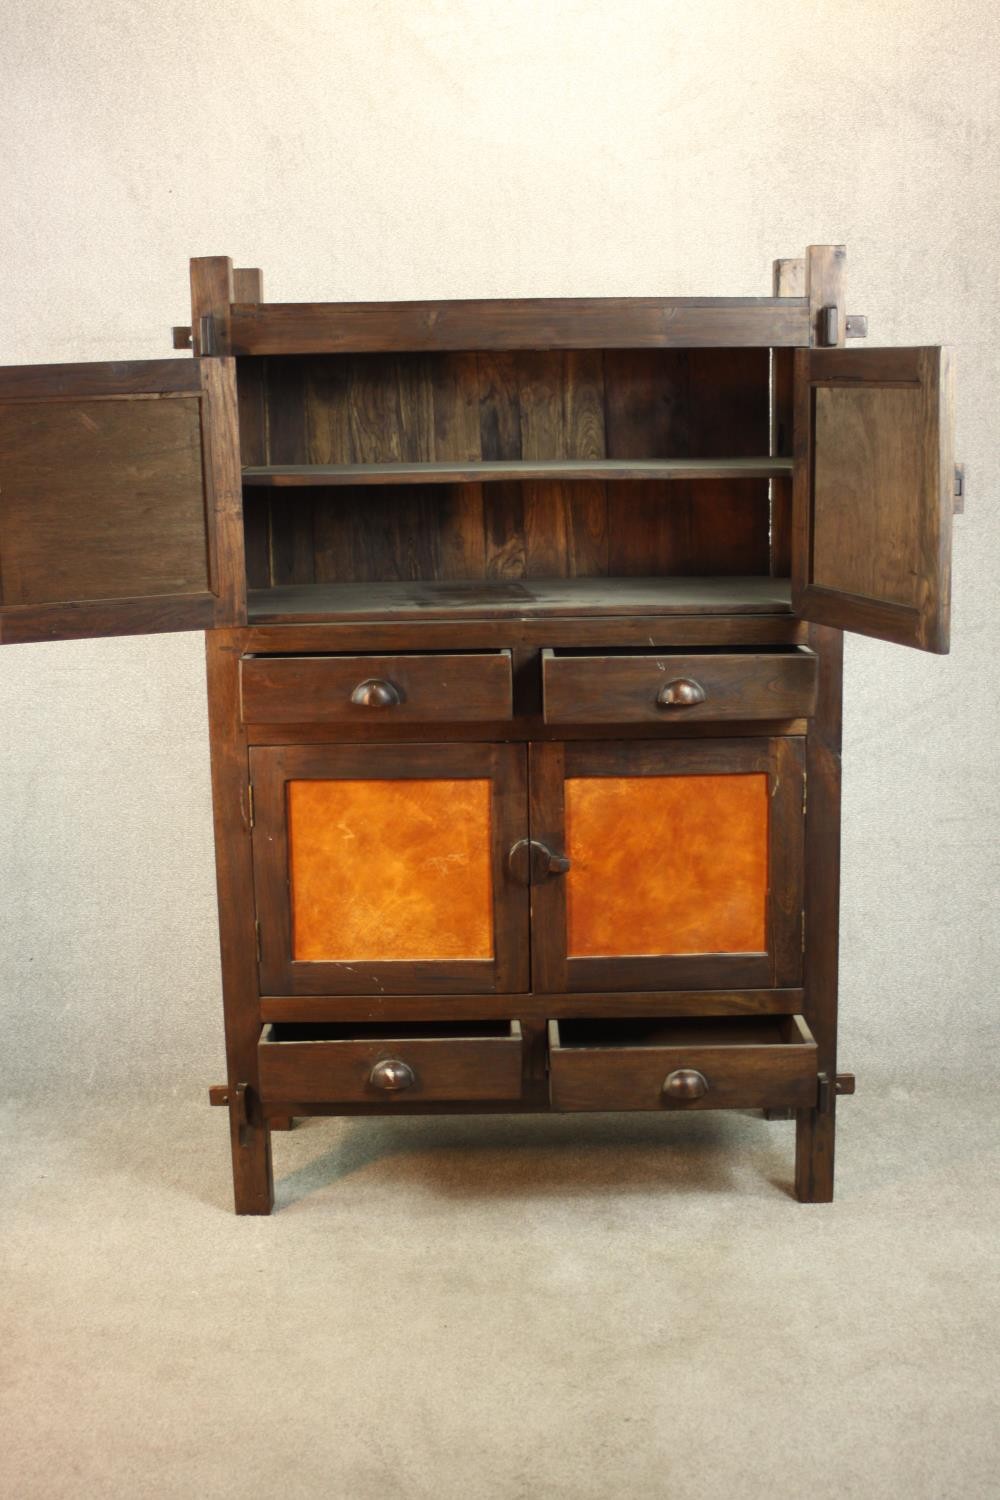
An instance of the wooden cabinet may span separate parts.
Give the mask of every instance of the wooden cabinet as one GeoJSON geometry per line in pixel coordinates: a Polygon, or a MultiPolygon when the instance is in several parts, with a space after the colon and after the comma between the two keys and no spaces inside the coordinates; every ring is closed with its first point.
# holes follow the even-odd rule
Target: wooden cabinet
{"type": "Polygon", "coordinates": [[[272,1205],[271,1133],[299,1114],[461,1110],[758,1108],[796,1113],[796,1192],[805,1201],[832,1197],[835,1097],[853,1086],[836,1062],[841,630],[852,630],[932,651],[947,650],[954,473],[951,362],[943,349],[845,349],[844,248],[824,245],[779,266],[775,297],[302,305],[263,302],[260,275],[215,257],[192,262],[192,360],[0,371],[0,640],[173,629],[206,629],[227,1065],[213,1100],[228,1106],[237,1211],[266,1214],[272,1205]]]}

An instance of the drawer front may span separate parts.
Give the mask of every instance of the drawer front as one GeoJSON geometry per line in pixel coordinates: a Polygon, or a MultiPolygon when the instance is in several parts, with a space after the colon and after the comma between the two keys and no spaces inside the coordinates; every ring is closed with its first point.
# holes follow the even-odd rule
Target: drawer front
{"type": "Polygon", "coordinates": [[[818,1080],[815,1041],[801,1016],[728,1019],[701,1018],[691,1021],[549,1021],[550,1101],[557,1110],[626,1110],[811,1107],[816,1104],[818,1080]]]}
{"type": "Polygon", "coordinates": [[[546,649],[542,656],[544,721],[554,724],[620,723],[662,723],[731,720],[785,720],[810,716],[815,708],[817,660],[809,651],[669,654],[664,653],[575,655],[546,649]]]}
{"type": "Polygon", "coordinates": [[[509,650],[477,653],[374,656],[248,657],[241,662],[242,717],[246,723],[320,723],[361,724],[490,721],[510,719],[512,711],[512,676],[509,650]]]}
{"type": "Polygon", "coordinates": [[[265,1102],[340,1103],[392,1103],[518,1099],[522,1091],[522,1035],[517,1021],[420,1026],[300,1025],[279,1022],[265,1027],[258,1048],[260,1095],[265,1102]]]}

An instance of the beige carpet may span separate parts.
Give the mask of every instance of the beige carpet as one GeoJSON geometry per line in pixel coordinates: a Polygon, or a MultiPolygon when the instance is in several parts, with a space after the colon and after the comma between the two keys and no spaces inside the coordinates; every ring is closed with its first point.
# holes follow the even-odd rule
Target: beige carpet
{"type": "Polygon", "coordinates": [[[842,1103],[838,1204],[800,1207],[789,1196],[793,1126],[740,1115],[309,1122],[276,1139],[278,1209],[270,1220],[235,1219],[230,1210],[225,1118],[192,1095],[161,1105],[80,1095],[6,1107],[3,1170],[0,1493],[14,1500],[114,1497],[367,1500],[394,1494],[417,1500],[843,1499],[968,1500],[1000,1494],[997,1327],[1000,1154],[993,1092],[916,1095],[867,1075],[860,1096],[842,1103]]]}

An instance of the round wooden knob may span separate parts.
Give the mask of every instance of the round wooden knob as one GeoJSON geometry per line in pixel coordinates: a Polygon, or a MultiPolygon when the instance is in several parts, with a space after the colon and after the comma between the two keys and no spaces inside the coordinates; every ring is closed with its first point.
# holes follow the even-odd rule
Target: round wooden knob
{"type": "Polygon", "coordinates": [[[369,708],[386,708],[398,705],[401,701],[400,691],[391,682],[379,679],[367,679],[356,686],[349,697],[353,704],[369,708]]]}
{"type": "Polygon", "coordinates": [[[689,707],[705,701],[706,693],[700,684],[692,679],[680,679],[669,681],[661,687],[656,698],[657,705],[661,707],[689,707]]]}
{"type": "Polygon", "coordinates": [[[395,1092],[414,1086],[417,1080],[415,1072],[406,1062],[396,1059],[383,1059],[376,1063],[371,1072],[369,1080],[372,1086],[387,1092],[395,1092]]]}
{"type": "Polygon", "coordinates": [[[670,1098],[681,1101],[692,1101],[704,1097],[709,1088],[708,1082],[704,1075],[696,1069],[682,1068],[672,1072],[666,1077],[661,1091],[670,1098]]]}

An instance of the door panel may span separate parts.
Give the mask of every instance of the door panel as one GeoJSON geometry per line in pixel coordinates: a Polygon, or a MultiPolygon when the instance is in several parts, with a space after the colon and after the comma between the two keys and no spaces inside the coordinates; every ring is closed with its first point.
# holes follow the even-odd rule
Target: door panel
{"type": "Polygon", "coordinates": [[[797,351],[794,496],[793,606],[803,618],[931,651],[947,652],[949,631],[951,522],[954,504],[953,385],[949,351],[938,348],[797,351]]]}
{"type": "Polygon", "coordinates": [[[531,889],[534,988],[551,991],[796,984],[801,972],[803,754],[799,738],[731,742],[536,745],[531,748],[531,835],[562,859],[531,889]]]}
{"type": "Polygon", "coordinates": [[[250,755],[255,806],[254,872],[261,945],[261,986],[264,994],[454,993],[528,989],[528,893],[508,871],[508,852],[527,826],[526,757],[523,746],[399,744],[253,748],[250,755]]]}
{"type": "Polygon", "coordinates": [[[0,369],[0,640],[9,641],[201,628],[246,623],[234,360],[197,360],[0,369]]]}

